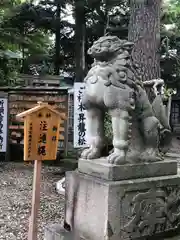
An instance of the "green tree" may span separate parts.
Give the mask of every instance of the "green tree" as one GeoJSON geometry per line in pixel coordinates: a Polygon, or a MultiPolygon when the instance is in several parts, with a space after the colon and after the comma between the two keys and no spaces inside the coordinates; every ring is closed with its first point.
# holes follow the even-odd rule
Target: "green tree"
{"type": "Polygon", "coordinates": [[[51,33],[55,35],[54,59],[54,73],[59,76],[60,67],[63,63],[63,59],[62,55],[66,55],[62,46],[69,40],[69,36],[72,32],[72,24],[67,21],[63,20],[62,19],[62,13],[66,13],[66,6],[68,3],[68,1],[62,0],[41,0],[38,6],[42,8],[44,10],[44,14],[41,15],[41,18],[40,23],[45,29],[50,31],[51,33]]]}
{"type": "Polygon", "coordinates": [[[164,12],[162,16],[161,37],[162,37],[161,56],[161,64],[162,76],[165,80],[168,86],[174,88],[179,88],[180,86],[180,60],[179,56],[180,52],[180,1],[170,0],[169,5],[165,5],[164,12]]]}
{"type": "Polygon", "coordinates": [[[19,60],[21,57],[19,52],[17,52],[18,49],[17,44],[14,43],[14,30],[6,27],[4,27],[4,21],[6,16],[9,12],[9,9],[19,3],[16,1],[1,1],[0,18],[0,69],[0,85],[10,85],[14,84],[17,77],[18,69],[18,64],[19,60]],[[13,38],[13,43],[12,41],[13,38]]]}
{"type": "Polygon", "coordinates": [[[16,77],[21,68],[24,72],[24,63],[29,56],[34,55],[47,54],[50,43],[48,35],[42,29],[42,27],[37,27],[38,19],[37,11],[32,4],[28,3],[21,3],[21,1],[5,1],[1,9],[0,14],[0,47],[1,69],[1,79],[4,79],[3,84],[5,84],[7,79],[7,83],[7,85],[15,81],[8,81],[8,75],[12,80],[12,73],[17,73],[13,75],[16,77]],[[23,61],[18,60],[22,57],[23,61]],[[23,65],[23,68],[20,66],[23,65]]]}
{"type": "Polygon", "coordinates": [[[74,5],[75,26],[75,63],[76,69],[75,67],[76,77],[76,81],[81,82],[82,82],[85,76],[86,63],[84,62],[86,61],[85,56],[86,55],[85,52],[86,30],[86,22],[85,1],[83,0],[75,0],[74,5]]]}

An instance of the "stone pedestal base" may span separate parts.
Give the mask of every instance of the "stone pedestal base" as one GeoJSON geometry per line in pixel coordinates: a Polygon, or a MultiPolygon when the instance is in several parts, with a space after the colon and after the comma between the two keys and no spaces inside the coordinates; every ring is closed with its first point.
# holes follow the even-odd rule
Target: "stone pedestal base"
{"type": "Polygon", "coordinates": [[[115,181],[122,180],[135,179],[151,177],[155,177],[171,175],[176,175],[177,173],[177,161],[168,160],[164,161],[142,163],[130,164],[120,165],[116,165],[108,164],[106,158],[102,158],[98,159],[91,160],[83,159],[79,159],[78,166],[78,171],[96,177],[101,178],[107,180],[111,180],[115,181]]]}
{"type": "Polygon", "coordinates": [[[45,229],[45,233],[44,240],[74,240],[73,233],[71,232],[66,231],[60,224],[52,224],[48,226],[47,225],[45,229]]]}
{"type": "Polygon", "coordinates": [[[66,175],[66,199],[65,220],[66,222],[76,234],[80,238],[87,240],[124,240],[135,239],[141,237],[154,236],[157,240],[156,236],[160,234],[164,235],[167,231],[176,230],[180,224],[180,178],[176,175],[172,176],[168,176],[138,179],[134,180],[110,181],[100,179],[77,172],[68,172],[66,175]]]}

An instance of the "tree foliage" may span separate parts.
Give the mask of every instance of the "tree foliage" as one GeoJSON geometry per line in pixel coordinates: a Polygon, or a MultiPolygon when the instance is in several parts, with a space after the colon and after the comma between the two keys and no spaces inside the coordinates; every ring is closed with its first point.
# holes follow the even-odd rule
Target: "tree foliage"
{"type": "Polygon", "coordinates": [[[161,53],[161,60],[162,76],[165,80],[168,85],[168,86],[178,88],[180,85],[180,60],[179,56],[180,50],[180,2],[175,0],[170,0],[169,5],[164,7],[164,12],[162,15],[162,23],[161,36],[162,40],[161,53]]]}
{"type": "Polygon", "coordinates": [[[17,76],[18,63],[18,59],[21,58],[20,54],[18,51],[18,45],[16,41],[15,34],[15,30],[12,28],[8,27],[4,25],[5,19],[9,14],[9,8],[11,8],[18,4],[17,1],[1,1],[0,16],[0,67],[0,76],[1,82],[0,80],[0,85],[8,85],[13,84],[17,76]]]}
{"type": "MultiPolygon", "coordinates": [[[[57,64],[62,69],[75,72],[75,63],[77,51],[80,51],[77,44],[78,38],[82,39],[81,34],[84,34],[85,44],[85,48],[86,70],[90,67],[92,60],[86,53],[88,48],[92,45],[93,41],[97,40],[101,36],[105,34],[117,35],[121,38],[127,38],[128,34],[129,14],[129,1],[125,0],[78,0],[74,1],[70,0],[40,0],[38,4],[34,4],[33,1],[9,0],[1,1],[0,18],[0,59],[6,59],[8,64],[13,61],[16,69],[27,72],[29,65],[34,64],[36,65],[41,64],[49,69],[47,73],[53,73],[54,64],[55,62],[57,71],[57,64]],[[75,37],[75,32],[78,28],[75,28],[75,24],[62,17],[68,14],[67,6],[71,6],[73,10],[73,18],[77,17],[76,11],[83,12],[84,16],[79,19],[85,27],[85,32],[82,33],[80,26],[79,29],[79,38],[75,37]],[[59,16],[57,12],[58,7],[60,10],[59,16]],[[55,38],[56,41],[49,40],[55,38]],[[19,58],[23,57],[23,61],[19,58]],[[57,38],[54,37],[56,34],[57,38]]],[[[162,76],[170,87],[178,86],[180,81],[180,69],[179,65],[180,61],[179,57],[180,47],[180,5],[179,1],[173,0],[166,6],[164,6],[161,21],[161,62],[162,76]]],[[[0,73],[4,72],[5,66],[0,63],[0,73]]]]}
{"type": "MultiPolygon", "coordinates": [[[[180,83],[180,60],[179,56],[180,50],[180,2],[176,0],[170,0],[167,4],[162,5],[161,20],[161,47],[159,50],[161,54],[161,76],[165,81],[168,87],[178,88],[180,83]]],[[[128,29],[130,12],[129,3],[131,1],[107,1],[95,0],[90,3],[91,8],[88,8],[86,22],[87,20],[87,46],[91,45],[93,41],[104,34],[118,35],[121,38],[127,38],[128,34],[128,29]]],[[[87,57],[88,61],[87,62],[91,63],[91,60],[87,57]]]]}

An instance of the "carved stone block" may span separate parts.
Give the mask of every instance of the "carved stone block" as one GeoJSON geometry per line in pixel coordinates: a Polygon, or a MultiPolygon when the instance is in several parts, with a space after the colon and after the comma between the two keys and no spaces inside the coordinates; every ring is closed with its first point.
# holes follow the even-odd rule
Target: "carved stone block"
{"type": "Polygon", "coordinates": [[[79,159],[78,164],[78,170],[83,173],[96,177],[101,178],[107,180],[115,180],[113,181],[121,180],[134,179],[148,177],[153,177],[162,176],[173,175],[177,174],[177,161],[167,160],[169,161],[150,162],[131,164],[120,165],[116,165],[108,164],[104,157],[99,159],[89,160],[79,159]]]}
{"type": "Polygon", "coordinates": [[[163,236],[167,231],[177,230],[180,225],[180,177],[176,175],[159,177],[147,178],[133,180],[115,181],[108,181],[79,173],[77,172],[68,172],[66,176],[66,200],[65,219],[66,223],[70,225],[72,230],[81,238],[91,240],[122,240],[135,239],[141,237],[151,236],[155,237],[159,234],[163,236]]]}

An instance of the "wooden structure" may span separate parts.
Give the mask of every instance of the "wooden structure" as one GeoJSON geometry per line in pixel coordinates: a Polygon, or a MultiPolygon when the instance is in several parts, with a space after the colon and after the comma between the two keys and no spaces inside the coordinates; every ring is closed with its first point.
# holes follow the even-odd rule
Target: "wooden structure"
{"type": "Polygon", "coordinates": [[[17,122],[16,115],[22,112],[34,107],[38,101],[46,102],[52,105],[57,106],[57,110],[65,114],[66,118],[61,124],[59,129],[60,133],[59,138],[58,148],[62,150],[67,150],[68,132],[68,124],[67,120],[68,112],[68,87],[0,87],[0,91],[8,93],[9,99],[9,113],[10,117],[9,126],[9,130],[10,142],[14,144],[19,144],[24,145],[23,134],[24,136],[24,125],[23,121],[17,122]]]}
{"type": "Polygon", "coordinates": [[[39,102],[39,104],[31,109],[23,112],[17,115],[18,119],[24,118],[24,161],[41,160],[55,160],[58,147],[59,132],[60,124],[65,118],[65,114],[57,111],[53,107],[46,103],[39,102]]]}
{"type": "Polygon", "coordinates": [[[171,118],[170,116],[171,121],[171,125],[173,129],[173,133],[176,135],[180,135],[180,96],[177,95],[172,97],[171,112],[171,118]]]}
{"type": "Polygon", "coordinates": [[[55,160],[57,152],[58,145],[60,121],[65,119],[65,114],[59,112],[53,107],[46,103],[39,102],[38,105],[32,108],[21,113],[16,116],[18,120],[22,118],[24,119],[24,161],[30,161],[35,160],[34,169],[33,187],[32,200],[32,207],[30,220],[29,225],[28,240],[37,240],[37,224],[38,212],[40,204],[40,189],[42,160],[55,160]]]}
{"type": "Polygon", "coordinates": [[[51,75],[34,75],[24,74],[20,74],[18,79],[17,81],[19,85],[24,86],[33,86],[50,87],[59,87],[63,85],[63,83],[70,84],[68,85],[73,86],[73,77],[69,76],[59,75],[61,76],[51,75]]]}

